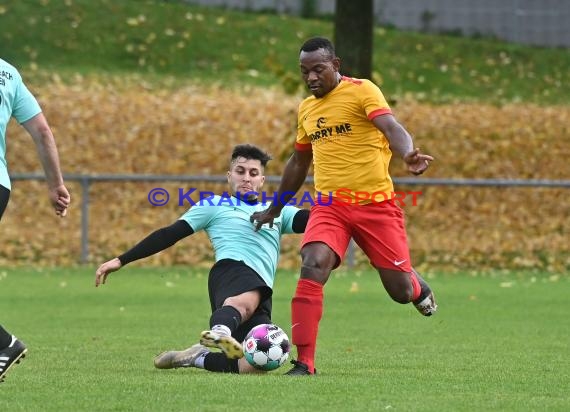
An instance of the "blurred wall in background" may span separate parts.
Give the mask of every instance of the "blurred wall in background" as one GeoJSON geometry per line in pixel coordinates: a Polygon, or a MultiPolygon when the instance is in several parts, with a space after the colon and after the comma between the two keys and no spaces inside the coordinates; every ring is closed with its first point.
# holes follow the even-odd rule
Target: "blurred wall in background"
{"type": "MultiPolygon", "coordinates": [[[[434,33],[452,33],[461,35],[494,37],[511,42],[530,45],[554,47],[570,47],[570,0],[393,0],[374,0],[374,11],[378,24],[391,26],[401,29],[434,33]]],[[[271,11],[313,17],[334,14],[335,0],[186,0],[188,3],[244,10],[261,11],[271,11]]]]}

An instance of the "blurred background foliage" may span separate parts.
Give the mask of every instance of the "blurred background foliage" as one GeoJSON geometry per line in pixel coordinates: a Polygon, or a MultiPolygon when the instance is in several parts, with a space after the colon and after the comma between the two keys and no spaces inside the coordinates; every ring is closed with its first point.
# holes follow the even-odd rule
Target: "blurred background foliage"
{"type": "MultiPolygon", "coordinates": [[[[109,74],[137,73],[159,82],[171,76],[170,84],[191,81],[235,85],[278,86],[291,93],[303,90],[297,72],[298,48],[305,39],[314,35],[333,36],[332,20],[307,19],[275,14],[249,13],[188,5],[180,1],[136,0],[113,1],[109,0],[28,0],[0,5],[0,56],[21,66],[30,81],[57,74],[65,81],[75,74],[105,77],[109,74]]],[[[420,101],[443,102],[472,100],[498,103],[520,101],[542,104],[567,104],[570,94],[570,53],[568,49],[554,49],[522,46],[488,39],[474,39],[455,36],[420,34],[376,27],[374,34],[373,78],[393,100],[408,93],[420,101]]]]}

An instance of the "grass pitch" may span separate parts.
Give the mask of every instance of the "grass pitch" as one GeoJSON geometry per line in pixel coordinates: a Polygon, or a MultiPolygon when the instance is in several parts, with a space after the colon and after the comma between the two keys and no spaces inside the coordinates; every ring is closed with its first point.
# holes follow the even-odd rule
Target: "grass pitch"
{"type": "MultiPolygon", "coordinates": [[[[14,367],[0,386],[0,407],[14,411],[210,411],[251,409],[273,411],[355,410],[444,411],[497,410],[569,410],[570,402],[567,390],[570,384],[568,337],[570,333],[567,306],[570,278],[499,273],[476,277],[438,274],[430,280],[439,300],[440,310],[434,318],[423,318],[409,305],[404,306],[391,302],[374,272],[338,272],[332,276],[325,290],[325,313],[320,327],[317,362],[318,376],[302,378],[282,376],[288,365],[264,376],[247,376],[216,374],[194,369],[155,370],[151,359],[164,349],[182,349],[194,343],[208,324],[207,272],[180,268],[149,269],[134,265],[111,275],[107,284],[98,290],[94,286],[94,268],[34,270],[30,269],[0,269],[0,323],[27,343],[30,351],[22,364],[14,367]]],[[[289,333],[289,303],[296,284],[295,273],[279,272],[274,301],[274,321],[289,333]]]]}

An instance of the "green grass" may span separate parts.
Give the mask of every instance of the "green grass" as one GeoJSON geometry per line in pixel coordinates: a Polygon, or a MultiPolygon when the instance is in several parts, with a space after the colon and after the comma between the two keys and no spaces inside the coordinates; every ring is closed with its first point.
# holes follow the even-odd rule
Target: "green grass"
{"type": "MultiPolygon", "coordinates": [[[[139,0],[99,0],[26,0],[0,5],[0,56],[23,68],[27,77],[37,83],[58,78],[67,82],[77,74],[97,77],[106,82],[110,76],[137,75],[149,81],[161,83],[174,87],[185,82],[219,83],[232,87],[237,85],[270,86],[276,85],[292,92],[301,87],[298,70],[298,49],[305,39],[314,35],[333,36],[333,23],[326,20],[313,20],[273,14],[256,14],[186,5],[179,1],[139,0]]],[[[393,100],[408,94],[422,101],[443,102],[468,100],[498,103],[520,101],[548,104],[568,104],[570,100],[570,53],[568,49],[550,49],[511,44],[490,39],[478,39],[411,33],[377,27],[375,33],[373,59],[375,80],[381,84],[386,95],[393,100]]]]}
{"type": "MultiPolygon", "coordinates": [[[[162,350],[185,347],[194,343],[199,332],[207,326],[209,314],[206,278],[208,272],[178,268],[149,269],[134,265],[110,276],[108,284],[97,290],[93,285],[93,269],[0,269],[0,309],[2,324],[27,342],[30,352],[22,364],[15,367],[0,386],[0,405],[10,411],[177,411],[188,410],[211,411],[229,410],[308,411],[319,410],[470,411],[474,410],[527,411],[562,411],[570,409],[568,390],[570,382],[568,340],[570,333],[567,307],[570,279],[499,273],[485,276],[437,275],[430,280],[439,299],[440,311],[434,318],[422,318],[412,307],[391,303],[374,272],[337,272],[326,285],[325,312],[320,328],[316,377],[296,378],[281,376],[284,367],[266,376],[222,375],[194,369],[163,371],[152,368],[152,357],[162,350]]],[[[293,273],[279,272],[274,303],[274,321],[289,331],[289,302],[296,283],[293,273]]]]}

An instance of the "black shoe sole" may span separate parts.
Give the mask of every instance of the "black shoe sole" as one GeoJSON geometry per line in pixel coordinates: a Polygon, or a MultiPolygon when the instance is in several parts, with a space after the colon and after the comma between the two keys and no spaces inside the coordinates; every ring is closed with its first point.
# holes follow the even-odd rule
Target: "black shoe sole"
{"type": "Polygon", "coordinates": [[[4,380],[6,376],[9,371],[15,364],[18,364],[24,359],[27,352],[27,348],[24,348],[24,349],[12,362],[8,367],[0,376],[0,383],[4,382],[4,380]]]}

